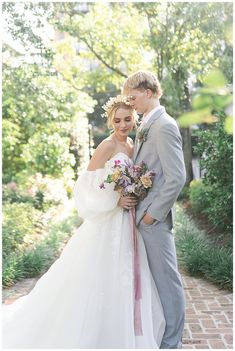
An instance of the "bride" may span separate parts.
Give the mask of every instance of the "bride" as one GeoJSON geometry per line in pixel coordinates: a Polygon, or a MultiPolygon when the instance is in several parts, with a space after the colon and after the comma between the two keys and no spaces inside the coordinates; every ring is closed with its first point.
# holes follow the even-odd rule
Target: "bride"
{"type": "Polygon", "coordinates": [[[75,202],[80,216],[85,219],[83,223],[65,247],[60,257],[40,279],[29,294],[20,298],[11,305],[3,305],[3,348],[93,348],[117,348],[159,348],[165,328],[165,321],[160,300],[149,269],[144,244],[139,233],[136,229],[141,282],[141,298],[139,302],[139,311],[135,310],[135,295],[132,230],[130,218],[128,210],[136,206],[136,201],[130,197],[120,197],[119,193],[114,191],[112,183],[105,185],[105,189],[101,189],[100,185],[110,172],[111,168],[117,160],[122,163],[126,161],[132,162],[133,144],[128,135],[135,125],[135,112],[125,101],[123,97],[119,96],[110,100],[105,106],[108,127],[113,128],[113,133],[98,146],[87,168],[80,176],[75,185],[74,192],[75,202]]]}

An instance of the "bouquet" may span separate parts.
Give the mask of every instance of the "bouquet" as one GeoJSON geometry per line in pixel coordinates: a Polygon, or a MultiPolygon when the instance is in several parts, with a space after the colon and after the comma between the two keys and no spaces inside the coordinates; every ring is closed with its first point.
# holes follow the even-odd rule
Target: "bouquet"
{"type": "MultiPolygon", "coordinates": [[[[147,195],[149,188],[151,188],[153,180],[155,174],[153,171],[149,171],[147,165],[143,161],[139,164],[134,165],[129,161],[125,160],[123,163],[119,160],[115,160],[112,169],[112,173],[108,175],[104,182],[100,186],[101,189],[105,189],[105,183],[115,183],[114,190],[119,192],[123,197],[128,195],[137,197],[139,200],[143,200],[147,195]]],[[[135,221],[135,208],[129,209],[130,218],[130,222],[132,226],[133,254],[134,253],[133,257],[134,277],[133,275],[134,283],[134,325],[135,335],[143,335],[142,327],[141,314],[141,306],[140,304],[142,295],[141,288],[140,263],[138,248],[138,244],[135,221]]]]}
{"type": "Polygon", "coordinates": [[[101,189],[105,189],[105,183],[115,183],[114,190],[119,192],[123,197],[128,195],[137,197],[139,200],[143,200],[147,195],[149,188],[151,188],[153,180],[155,174],[153,171],[149,171],[147,165],[143,161],[139,164],[134,165],[129,161],[125,160],[122,164],[120,160],[115,160],[112,168],[113,172],[107,176],[107,177],[104,181],[100,186],[101,189]]]}

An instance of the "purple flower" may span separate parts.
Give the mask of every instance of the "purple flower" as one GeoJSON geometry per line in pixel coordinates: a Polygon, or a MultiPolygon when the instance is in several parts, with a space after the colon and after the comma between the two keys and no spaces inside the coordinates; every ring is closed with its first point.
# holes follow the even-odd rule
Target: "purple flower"
{"type": "Polygon", "coordinates": [[[145,162],[143,161],[139,164],[135,165],[130,161],[125,160],[122,162],[119,160],[115,160],[112,169],[112,173],[108,175],[104,182],[100,185],[100,189],[105,189],[104,183],[114,183],[115,185],[114,190],[118,192],[123,195],[133,194],[134,195],[141,200],[142,200],[147,196],[148,188],[150,188],[150,184],[146,189],[141,180],[144,177],[148,177],[150,183],[155,174],[155,172],[149,170],[145,162]]]}
{"type": "Polygon", "coordinates": [[[129,168],[132,168],[132,164],[131,161],[127,160],[124,160],[125,165],[129,168]]]}

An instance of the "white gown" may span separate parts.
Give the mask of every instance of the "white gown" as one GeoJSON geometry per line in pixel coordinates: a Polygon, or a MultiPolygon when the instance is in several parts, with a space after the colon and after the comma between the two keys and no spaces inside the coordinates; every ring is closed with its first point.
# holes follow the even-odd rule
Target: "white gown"
{"type": "Polygon", "coordinates": [[[137,233],[138,239],[141,273],[142,296],[141,303],[141,314],[143,335],[135,336],[134,325],[133,264],[133,246],[129,213],[116,205],[120,196],[113,188],[112,184],[105,185],[106,189],[99,189],[100,183],[105,179],[116,159],[123,161],[129,157],[123,153],[119,153],[106,163],[105,168],[94,171],[84,171],[76,182],[74,193],[76,205],[79,211],[79,215],[85,219],[83,223],[65,247],[60,257],[40,279],[29,294],[20,298],[10,305],[3,305],[3,348],[61,348],[74,349],[89,348],[93,349],[138,348],[159,348],[165,328],[165,320],[160,300],[149,269],[145,248],[141,236],[137,233]]]}

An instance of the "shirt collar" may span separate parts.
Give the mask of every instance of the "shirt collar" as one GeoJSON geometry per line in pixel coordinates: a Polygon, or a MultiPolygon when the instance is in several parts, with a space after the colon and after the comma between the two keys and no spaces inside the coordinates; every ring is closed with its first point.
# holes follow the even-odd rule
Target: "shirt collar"
{"type": "Polygon", "coordinates": [[[141,126],[144,126],[150,119],[155,113],[157,111],[163,107],[160,105],[158,106],[153,109],[145,116],[143,118],[141,122],[141,126]]]}

